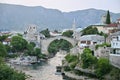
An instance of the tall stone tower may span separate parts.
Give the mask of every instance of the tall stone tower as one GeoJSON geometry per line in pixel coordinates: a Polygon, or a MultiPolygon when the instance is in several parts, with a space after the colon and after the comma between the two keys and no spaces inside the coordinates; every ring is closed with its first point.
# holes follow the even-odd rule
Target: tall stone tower
{"type": "Polygon", "coordinates": [[[26,36],[26,39],[29,41],[37,41],[38,38],[37,27],[36,25],[28,25],[28,27],[26,31],[25,30],[26,35],[25,33],[26,36]]]}
{"type": "Polygon", "coordinates": [[[77,36],[76,29],[76,23],[75,18],[74,18],[72,26],[73,34],[73,38],[77,39],[76,38],[77,36]]]}
{"type": "Polygon", "coordinates": [[[101,20],[102,24],[106,24],[106,18],[107,18],[106,14],[102,16],[101,20]]]}
{"type": "Polygon", "coordinates": [[[76,29],[76,25],[75,18],[74,18],[72,27],[73,31],[73,33],[74,33],[76,29]]]}

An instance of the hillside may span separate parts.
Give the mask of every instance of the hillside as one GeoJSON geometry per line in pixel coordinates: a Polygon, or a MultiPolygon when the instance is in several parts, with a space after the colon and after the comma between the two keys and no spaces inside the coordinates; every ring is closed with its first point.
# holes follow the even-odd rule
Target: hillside
{"type": "MultiPolygon", "coordinates": [[[[77,27],[85,27],[91,24],[100,23],[101,19],[101,16],[107,12],[103,10],[91,9],[82,10],[70,12],[62,12],[58,10],[54,9],[49,9],[39,6],[35,7],[31,7],[18,5],[2,4],[0,4],[0,29],[16,30],[20,30],[20,31],[25,29],[27,25],[32,24],[36,24],[38,26],[39,30],[41,30],[47,28],[52,29],[52,30],[56,29],[71,28],[72,26],[73,21],[74,17],[76,19],[76,23],[77,27]]],[[[112,21],[114,21],[118,18],[120,18],[120,13],[111,13],[112,19],[112,21]]]]}

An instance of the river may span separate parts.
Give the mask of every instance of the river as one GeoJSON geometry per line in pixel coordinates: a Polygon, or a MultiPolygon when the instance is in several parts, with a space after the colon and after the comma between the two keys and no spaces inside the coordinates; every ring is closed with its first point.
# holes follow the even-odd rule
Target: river
{"type": "Polygon", "coordinates": [[[15,68],[21,71],[26,73],[26,74],[31,76],[31,78],[27,80],[63,80],[61,75],[57,75],[55,74],[56,72],[56,66],[58,66],[62,64],[62,62],[61,62],[65,55],[64,54],[60,54],[59,52],[54,56],[56,57],[51,58],[46,62],[40,62],[40,64],[35,64],[28,66],[23,66],[17,65],[19,66],[14,66],[15,68]]]}

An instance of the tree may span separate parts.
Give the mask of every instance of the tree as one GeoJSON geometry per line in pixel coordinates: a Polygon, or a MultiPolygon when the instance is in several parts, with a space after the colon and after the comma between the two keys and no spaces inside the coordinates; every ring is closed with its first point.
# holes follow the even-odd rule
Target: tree
{"type": "Polygon", "coordinates": [[[12,48],[16,51],[21,51],[25,50],[27,45],[27,41],[21,37],[19,36],[13,36],[11,42],[12,48]]]}
{"type": "Polygon", "coordinates": [[[96,64],[97,60],[97,58],[92,55],[92,51],[88,48],[85,48],[83,51],[83,53],[81,55],[82,66],[83,68],[87,68],[92,66],[96,64]]]}
{"type": "Polygon", "coordinates": [[[34,47],[37,45],[33,42],[30,42],[30,44],[34,47]]]}
{"type": "Polygon", "coordinates": [[[73,47],[72,44],[65,40],[61,39],[59,40],[55,40],[52,42],[50,44],[48,48],[48,52],[51,53],[55,54],[55,53],[59,51],[59,49],[63,50],[68,51],[73,47]]]}
{"type": "Polygon", "coordinates": [[[11,52],[11,48],[10,45],[5,45],[5,47],[7,51],[7,52],[11,52]]]}
{"type": "Polygon", "coordinates": [[[34,50],[34,48],[32,44],[27,44],[27,50],[32,51],[34,50]]]}
{"type": "Polygon", "coordinates": [[[99,34],[99,32],[97,28],[95,27],[89,26],[82,31],[82,35],[86,35],[93,34],[99,34]]]}
{"type": "Polygon", "coordinates": [[[97,63],[96,70],[95,72],[98,77],[101,77],[106,74],[110,72],[111,68],[111,66],[108,59],[104,58],[100,58],[97,63]]]}
{"type": "Polygon", "coordinates": [[[4,64],[0,64],[0,80],[26,80],[26,75],[24,73],[20,72],[18,72],[4,64]]]}
{"type": "Polygon", "coordinates": [[[72,37],[73,33],[73,31],[72,30],[68,30],[68,31],[62,33],[62,36],[71,37],[72,37]]]}
{"type": "Polygon", "coordinates": [[[108,9],[106,17],[106,24],[110,24],[111,22],[110,13],[108,9]]]}
{"type": "Polygon", "coordinates": [[[39,58],[44,58],[45,57],[44,54],[43,55],[40,48],[35,48],[35,52],[34,50],[35,55],[33,55],[37,57],[37,61],[39,58]]]}
{"type": "Polygon", "coordinates": [[[49,38],[50,36],[50,32],[48,28],[40,32],[41,33],[44,35],[45,35],[45,37],[49,38]]]}
{"type": "Polygon", "coordinates": [[[0,36],[0,42],[2,42],[10,35],[2,35],[4,36],[0,36]]]}
{"type": "Polygon", "coordinates": [[[0,57],[6,57],[7,53],[5,46],[0,42],[0,57]]]}
{"type": "Polygon", "coordinates": [[[66,61],[69,63],[73,62],[77,62],[78,60],[78,56],[69,54],[68,53],[65,57],[66,61]]]}

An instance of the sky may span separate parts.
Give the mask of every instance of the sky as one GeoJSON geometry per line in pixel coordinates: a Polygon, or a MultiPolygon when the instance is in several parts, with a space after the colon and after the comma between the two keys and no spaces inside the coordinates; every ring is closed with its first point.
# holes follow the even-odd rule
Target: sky
{"type": "Polygon", "coordinates": [[[91,8],[106,10],[110,10],[112,12],[116,13],[120,13],[120,0],[0,0],[0,3],[16,4],[18,5],[33,6],[42,6],[46,8],[58,9],[64,12],[68,12],[77,10],[81,10],[91,8]]]}

